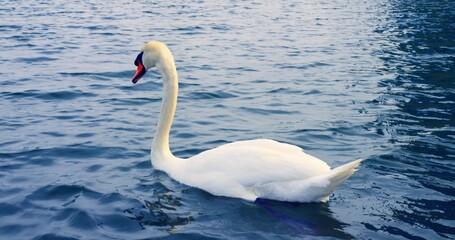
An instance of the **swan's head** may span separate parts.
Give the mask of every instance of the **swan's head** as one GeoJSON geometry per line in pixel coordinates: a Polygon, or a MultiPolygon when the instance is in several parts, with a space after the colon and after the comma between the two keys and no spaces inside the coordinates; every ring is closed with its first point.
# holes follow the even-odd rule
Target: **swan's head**
{"type": "Polygon", "coordinates": [[[133,77],[132,82],[135,83],[144,76],[146,72],[150,69],[154,67],[158,64],[164,59],[166,55],[170,55],[170,52],[166,45],[163,43],[155,41],[151,41],[144,45],[141,51],[135,59],[134,63],[137,67],[137,71],[133,77]]]}

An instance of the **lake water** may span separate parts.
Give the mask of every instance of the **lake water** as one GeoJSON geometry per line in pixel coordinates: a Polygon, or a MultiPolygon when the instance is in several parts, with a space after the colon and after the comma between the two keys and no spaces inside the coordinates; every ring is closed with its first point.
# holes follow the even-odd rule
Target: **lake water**
{"type": "Polygon", "coordinates": [[[455,2],[451,0],[305,1],[84,1],[7,1],[0,2],[0,110],[0,239],[11,239],[353,239],[455,239],[455,20],[455,2]],[[175,182],[164,173],[151,169],[150,146],[160,108],[162,84],[157,71],[151,71],[135,86],[130,81],[136,69],[133,62],[143,44],[150,40],[165,41],[174,53],[180,78],[180,96],[175,120],[171,134],[171,148],[176,156],[188,157],[227,142],[257,138],[269,138],[297,145],[334,167],[359,158],[365,159],[359,171],[335,192],[328,203],[301,204],[265,201],[252,202],[216,196],[175,182]]]}

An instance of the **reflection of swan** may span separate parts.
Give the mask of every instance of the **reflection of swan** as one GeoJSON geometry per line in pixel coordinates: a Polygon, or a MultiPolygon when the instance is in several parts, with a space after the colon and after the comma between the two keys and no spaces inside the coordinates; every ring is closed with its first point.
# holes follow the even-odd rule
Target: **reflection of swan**
{"type": "Polygon", "coordinates": [[[169,146],[169,133],[176,109],[178,90],[178,77],[173,57],[166,45],[152,40],[142,48],[142,52],[138,55],[134,63],[138,68],[132,80],[134,84],[151,68],[156,66],[163,79],[164,93],[160,115],[157,128],[152,145],[152,164],[155,169],[162,170],[181,183],[202,189],[215,195],[241,198],[252,201],[258,198],[300,202],[326,201],[335,188],[354,173],[361,160],[354,161],[332,170],[326,163],[305,153],[299,147],[266,139],[233,142],[198,154],[188,159],[181,159],[174,156],[171,152],[169,146]]]}
{"type": "MultiPolygon", "coordinates": [[[[277,220],[293,229],[297,233],[303,236],[311,235],[316,236],[327,236],[338,239],[353,239],[354,237],[343,230],[349,225],[340,221],[334,217],[329,207],[329,205],[316,203],[308,204],[300,204],[283,202],[279,202],[262,199],[259,199],[254,202],[267,211],[273,219],[269,219],[276,224],[277,220]]],[[[268,219],[262,219],[263,224],[267,224],[268,219]]]]}

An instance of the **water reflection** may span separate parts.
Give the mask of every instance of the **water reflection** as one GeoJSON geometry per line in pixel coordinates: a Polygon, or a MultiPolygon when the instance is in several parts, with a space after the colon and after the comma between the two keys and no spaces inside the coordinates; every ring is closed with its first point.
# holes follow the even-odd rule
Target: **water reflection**
{"type": "Polygon", "coordinates": [[[354,237],[343,230],[349,225],[334,217],[329,204],[315,203],[306,204],[281,202],[259,199],[253,203],[239,199],[214,196],[204,191],[177,183],[164,174],[158,171],[153,171],[151,179],[145,178],[144,181],[152,183],[144,186],[138,186],[136,190],[143,192],[141,196],[143,204],[124,210],[125,216],[134,221],[144,230],[158,228],[160,232],[165,232],[176,237],[186,237],[185,229],[193,229],[196,233],[198,238],[206,236],[218,238],[229,238],[236,236],[250,238],[279,237],[286,236],[297,239],[306,238],[312,236],[322,236],[346,239],[350,239],[354,237]],[[251,231],[251,229],[261,229],[261,231],[251,231]]]}
{"type": "MultiPolygon", "coordinates": [[[[371,225],[367,228],[409,238],[420,238],[408,230],[417,227],[424,238],[447,237],[450,232],[449,222],[454,220],[446,214],[454,196],[453,186],[455,166],[453,162],[455,155],[455,123],[454,119],[455,105],[455,35],[453,18],[455,14],[453,1],[392,1],[388,12],[389,18],[385,24],[378,27],[377,31],[382,33],[388,40],[381,53],[376,52],[384,62],[384,73],[393,73],[394,77],[380,82],[380,86],[386,88],[384,95],[375,100],[375,104],[391,105],[394,109],[385,116],[378,118],[374,124],[382,129],[381,133],[390,137],[389,143],[394,147],[392,153],[378,157],[376,167],[382,175],[397,173],[406,178],[406,182],[395,178],[396,184],[404,184],[406,193],[396,194],[389,190],[397,201],[391,208],[393,215],[386,217],[402,223],[392,226],[388,224],[379,224],[375,227],[371,225]],[[437,234],[422,229],[437,229],[437,234]]],[[[388,189],[383,183],[382,188],[388,189]]]]}
{"type": "Polygon", "coordinates": [[[344,226],[345,227],[349,225],[342,222],[333,217],[328,204],[318,203],[309,203],[305,204],[299,203],[292,203],[280,202],[262,199],[258,199],[255,203],[267,210],[274,218],[295,230],[298,233],[302,236],[310,235],[319,236],[327,236],[344,239],[353,238],[353,236],[343,231],[344,226]]]}

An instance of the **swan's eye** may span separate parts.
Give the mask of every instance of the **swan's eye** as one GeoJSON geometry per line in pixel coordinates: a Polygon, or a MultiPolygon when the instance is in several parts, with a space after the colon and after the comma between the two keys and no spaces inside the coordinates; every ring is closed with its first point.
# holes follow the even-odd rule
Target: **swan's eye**
{"type": "Polygon", "coordinates": [[[137,66],[138,66],[139,63],[143,64],[142,63],[142,58],[143,52],[141,52],[141,54],[140,52],[134,62],[134,65],[137,66]]]}

